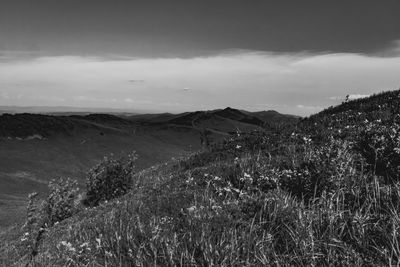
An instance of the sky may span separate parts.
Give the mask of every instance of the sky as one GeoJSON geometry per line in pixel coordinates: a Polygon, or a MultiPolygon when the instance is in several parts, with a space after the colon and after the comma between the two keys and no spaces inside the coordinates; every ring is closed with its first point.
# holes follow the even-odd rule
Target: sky
{"type": "Polygon", "coordinates": [[[149,0],[143,1],[123,0],[2,0],[0,4],[0,105],[33,106],[61,106],[123,108],[153,112],[177,112],[232,107],[250,110],[272,110],[305,116],[341,102],[348,95],[355,98],[386,90],[400,89],[400,1],[396,0],[337,0],[333,1],[307,0],[254,0],[250,1],[238,0],[149,0]]]}

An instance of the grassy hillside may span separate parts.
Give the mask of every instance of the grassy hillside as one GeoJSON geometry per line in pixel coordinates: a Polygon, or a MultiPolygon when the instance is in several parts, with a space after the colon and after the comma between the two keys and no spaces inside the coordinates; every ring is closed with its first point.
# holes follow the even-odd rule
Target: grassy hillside
{"type": "Polygon", "coordinates": [[[40,114],[5,114],[0,116],[0,227],[7,226],[21,219],[25,216],[26,199],[28,194],[34,190],[44,195],[48,192],[47,183],[52,179],[59,177],[71,177],[77,179],[81,187],[84,187],[84,177],[87,171],[104,157],[109,154],[122,155],[135,151],[140,156],[136,163],[138,170],[169,160],[173,157],[182,157],[202,148],[205,138],[208,145],[222,140],[238,129],[244,132],[259,128],[259,126],[240,122],[245,117],[250,117],[237,111],[236,115],[228,119],[223,117],[217,116],[192,124],[192,119],[186,124],[175,123],[174,118],[183,121],[187,113],[183,114],[159,114],[127,116],[118,116],[103,114],[53,116],[40,114]]]}
{"type": "MultiPolygon", "coordinates": [[[[124,196],[103,202],[97,206],[85,206],[79,201],[74,204],[74,215],[60,221],[48,221],[38,230],[33,222],[24,227],[17,226],[1,235],[3,242],[0,251],[5,265],[58,266],[294,266],[387,266],[400,264],[399,238],[400,222],[400,113],[400,90],[378,94],[366,99],[348,102],[284,127],[278,126],[228,137],[224,142],[180,160],[171,161],[135,173],[125,172],[130,181],[129,191],[124,196]]],[[[101,168],[96,179],[106,179],[101,168]]]]}
{"type": "Polygon", "coordinates": [[[9,225],[24,216],[28,193],[35,191],[46,193],[48,181],[58,177],[70,177],[78,179],[82,188],[84,184],[84,176],[86,172],[108,154],[122,155],[135,151],[140,155],[137,164],[139,170],[167,160],[173,157],[181,157],[201,148],[199,134],[196,130],[184,128],[164,126],[140,127],[131,122],[114,116],[104,115],[74,116],[50,116],[26,114],[0,116],[0,227],[9,225]]]}

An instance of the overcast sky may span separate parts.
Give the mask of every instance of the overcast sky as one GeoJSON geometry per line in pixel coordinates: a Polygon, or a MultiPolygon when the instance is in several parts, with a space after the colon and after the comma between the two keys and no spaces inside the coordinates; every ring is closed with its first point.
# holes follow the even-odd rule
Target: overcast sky
{"type": "Polygon", "coordinates": [[[246,1],[240,0],[167,0],[126,1],[112,0],[25,0],[0,0],[0,105],[100,107],[108,107],[173,112],[219,108],[228,106],[252,110],[276,109],[280,112],[307,115],[341,102],[347,94],[357,97],[381,91],[400,89],[400,0],[329,1],[313,0],[246,1]]]}

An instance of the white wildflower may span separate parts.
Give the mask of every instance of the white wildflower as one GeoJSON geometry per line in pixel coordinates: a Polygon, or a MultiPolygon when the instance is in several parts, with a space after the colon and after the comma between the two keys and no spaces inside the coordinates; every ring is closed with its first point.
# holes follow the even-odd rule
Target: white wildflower
{"type": "Polygon", "coordinates": [[[61,241],[60,244],[66,248],[68,250],[72,252],[75,252],[76,250],[70,242],[65,241],[61,241]]]}
{"type": "Polygon", "coordinates": [[[101,239],[99,238],[94,239],[96,240],[96,247],[97,249],[101,248],[101,239]]]}
{"type": "Polygon", "coordinates": [[[215,181],[220,181],[222,179],[220,177],[216,176],[214,178],[215,181]]]}
{"type": "Polygon", "coordinates": [[[196,210],[196,206],[192,206],[192,207],[187,208],[187,211],[190,213],[194,212],[196,210]]]}

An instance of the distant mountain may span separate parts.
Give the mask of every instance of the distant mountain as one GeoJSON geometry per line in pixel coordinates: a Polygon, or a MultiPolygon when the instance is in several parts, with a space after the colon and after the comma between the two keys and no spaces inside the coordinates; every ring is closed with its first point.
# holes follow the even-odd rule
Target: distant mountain
{"type": "Polygon", "coordinates": [[[170,123],[181,125],[219,130],[223,129],[222,131],[230,132],[238,130],[246,131],[258,129],[263,126],[276,124],[279,123],[296,123],[300,117],[289,115],[281,114],[275,111],[271,111],[249,112],[228,107],[224,109],[205,111],[200,111],[185,113],[178,115],[166,117],[170,123]]]}
{"type": "Polygon", "coordinates": [[[263,125],[264,121],[255,116],[249,115],[253,113],[246,113],[239,110],[228,107],[227,108],[213,112],[213,114],[222,117],[238,121],[245,123],[261,126],[263,125]]]}
{"type": "Polygon", "coordinates": [[[187,112],[179,114],[164,113],[160,114],[142,114],[130,116],[127,116],[128,119],[137,123],[146,124],[170,124],[193,128],[200,130],[204,130],[206,129],[218,133],[223,134],[236,132],[237,130],[245,132],[278,125],[292,124],[297,122],[300,117],[291,115],[282,114],[276,111],[266,111],[252,112],[226,107],[228,108],[215,110],[203,111],[187,112]]]}
{"type": "Polygon", "coordinates": [[[208,111],[195,111],[197,112],[184,113],[169,120],[170,123],[178,124],[179,125],[192,126],[196,126],[196,124],[203,120],[206,120],[211,118],[212,117],[212,113],[208,111]]]}
{"type": "Polygon", "coordinates": [[[263,123],[261,120],[253,116],[247,114],[241,111],[228,107],[222,110],[202,111],[191,112],[189,113],[184,113],[171,119],[170,118],[170,122],[175,124],[191,126],[196,125],[196,123],[200,123],[202,121],[209,120],[216,117],[223,118],[235,121],[256,125],[262,125],[263,123]]]}
{"type": "Polygon", "coordinates": [[[86,115],[94,113],[120,114],[127,114],[131,115],[145,112],[147,111],[133,110],[124,109],[106,108],[91,108],[81,107],[59,106],[0,106],[0,114],[8,113],[12,114],[23,113],[46,114],[53,115],[86,115]]]}
{"type": "Polygon", "coordinates": [[[146,123],[164,123],[172,119],[173,118],[178,117],[182,114],[163,113],[159,113],[161,114],[142,114],[126,116],[125,117],[130,120],[135,122],[146,123]]]}
{"type": "Polygon", "coordinates": [[[118,115],[104,114],[72,115],[57,115],[59,116],[41,114],[19,113],[13,115],[7,114],[0,115],[0,137],[15,137],[24,138],[34,135],[40,135],[44,137],[61,134],[66,135],[73,135],[73,132],[77,132],[90,129],[100,131],[114,131],[118,132],[127,128],[136,128],[140,125],[151,125],[155,124],[167,126],[168,125],[174,125],[183,126],[195,129],[207,129],[214,130],[226,133],[234,131],[238,129],[244,131],[256,129],[266,124],[277,123],[294,123],[299,119],[295,116],[281,114],[275,111],[267,111],[253,112],[243,111],[227,107],[227,108],[218,110],[189,112],[178,114],[165,113],[159,114],[148,114],[130,115],[122,114],[118,115]]]}
{"type": "Polygon", "coordinates": [[[79,127],[86,128],[90,126],[89,124],[82,121],[76,120],[72,118],[66,117],[51,116],[45,115],[31,114],[26,113],[22,114],[17,114],[13,115],[7,114],[0,115],[0,137],[15,137],[24,138],[32,135],[37,134],[48,137],[53,134],[67,134],[75,128],[79,127]]]}
{"type": "Polygon", "coordinates": [[[250,112],[248,113],[253,116],[258,118],[264,122],[269,123],[290,123],[298,121],[300,118],[299,116],[284,114],[282,114],[276,111],[272,110],[271,110],[266,111],[250,112]]]}

